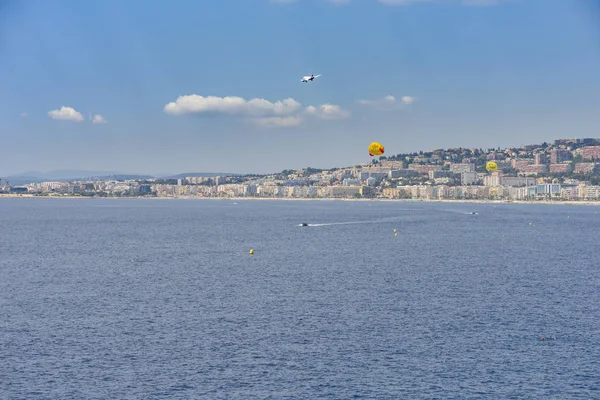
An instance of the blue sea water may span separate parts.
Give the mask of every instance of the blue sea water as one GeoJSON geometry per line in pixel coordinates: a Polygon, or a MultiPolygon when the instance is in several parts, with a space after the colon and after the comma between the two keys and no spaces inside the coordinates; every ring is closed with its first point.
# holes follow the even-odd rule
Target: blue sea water
{"type": "Polygon", "coordinates": [[[0,399],[469,399],[600,399],[600,206],[385,202],[96,199],[22,199],[0,199],[0,399]]]}

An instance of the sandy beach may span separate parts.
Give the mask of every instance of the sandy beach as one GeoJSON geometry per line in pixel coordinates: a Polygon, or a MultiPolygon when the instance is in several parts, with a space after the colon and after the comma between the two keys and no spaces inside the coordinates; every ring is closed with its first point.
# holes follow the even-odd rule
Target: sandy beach
{"type": "Polygon", "coordinates": [[[600,201],[580,200],[569,201],[565,200],[536,200],[532,201],[522,200],[496,200],[474,199],[393,199],[385,198],[365,199],[343,198],[318,198],[270,197],[209,197],[187,196],[159,197],[150,197],[146,196],[132,197],[95,197],[64,195],[65,196],[41,196],[30,194],[0,194],[0,198],[16,198],[29,199],[33,198],[44,199],[80,199],[84,200],[103,199],[123,199],[168,200],[207,200],[230,201],[254,201],[259,200],[263,201],[267,200],[272,201],[323,201],[346,202],[395,202],[414,203],[418,202],[431,203],[468,203],[473,204],[477,203],[484,204],[534,204],[557,205],[583,205],[600,206],[600,201]]]}

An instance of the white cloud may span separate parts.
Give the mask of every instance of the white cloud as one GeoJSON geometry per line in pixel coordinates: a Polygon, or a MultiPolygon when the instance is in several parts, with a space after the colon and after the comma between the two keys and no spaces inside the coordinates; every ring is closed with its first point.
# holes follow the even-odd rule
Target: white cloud
{"type": "Polygon", "coordinates": [[[52,110],[48,112],[49,117],[56,120],[66,120],[78,122],[85,120],[81,113],[77,111],[71,107],[62,106],[59,110],[52,110]]]}
{"type": "Polygon", "coordinates": [[[337,105],[328,104],[324,104],[317,107],[311,106],[306,107],[305,112],[310,115],[319,117],[325,119],[340,119],[349,117],[350,113],[337,105]]]}
{"type": "Polygon", "coordinates": [[[393,95],[388,95],[382,98],[373,100],[360,100],[356,102],[359,104],[369,106],[385,111],[389,111],[400,108],[404,106],[412,104],[415,100],[415,98],[411,96],[404,96],[397,100],[393,95]]]}
{"type": "MultiPolygon", "coordinates": [[[[163,109],[164,112],[175,116],[187,114],[222,114],[245,117],[259,126],[272,127],[288,127],[300,125],[302,121],[302,104],[292,98],[288,98],[274,102],[259,98],[249,100],[236,96],[219,97],[215,96],[202,96],[194,94],[178,97],[176,101],[168,103],[163,109]]],[[[327,119],[345,118],[350,114],[338,105],[325,104],[318,107],[309,106],[304,109],[305,114],[327,119]]]]}
{"type": "Polygon", "coordinates": [[[22,112],[20,115],[20,117],[24,118],[28,116],[27,112],[22,112]]]}
{"type": "Polygon", "coordinates": [[[91,118],[93,124],[98,124],[107,123],[106,119],[101,115],[99,114],[97,114],[92,117],[94,118],[91,118]]]}

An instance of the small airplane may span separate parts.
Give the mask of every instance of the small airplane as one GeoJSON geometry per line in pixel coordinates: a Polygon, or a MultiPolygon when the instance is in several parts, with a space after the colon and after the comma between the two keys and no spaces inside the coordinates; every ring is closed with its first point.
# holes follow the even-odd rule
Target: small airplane
{"type": "Polygon", "coordinates": [[[312,81],[322,75],[320,74],[318,75],[304,76],[301,81],[302,82],[307,82],[312,81]]]}

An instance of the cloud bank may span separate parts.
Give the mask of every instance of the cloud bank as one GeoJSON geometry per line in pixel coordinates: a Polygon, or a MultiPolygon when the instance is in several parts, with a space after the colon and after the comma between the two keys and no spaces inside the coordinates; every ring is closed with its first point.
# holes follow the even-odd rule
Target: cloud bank
{"type": "Polygon", "coordinates": [[[392,95],[388,95],[382,98],[371,100],[361,100],[357,101],[358,104],[375,108],[381,110],[386,111],[390,111],[402,108],[414,103],[415,98],[411,96],[403,96],[398,99],[392,95]]]}
{"type": "Polygon", "coordinates": [[[195,94],[177,97],[177,101],[168,103],[164,108],[164,112],[174,115],[179,115],[191,113],[213,113],[240,114],[258,116],[271,114],[278,115],[288,115],[297,111],[301,108],[301,104],[292,98],[289,98],[273,103],[263,99],[255,98],[248,101],[241,97],[235,96],[218,97],[216,96],[202,96],[195,94]]]}
{"type": "Polygon", "coordinates": [[[316,117],[324,119],[336,119],[349,117],[350,113],[337,105],[324,104],[317,107],[309,106],[303,109],[303,105],[291,97],[274,102],[259,98],[255,98],[248,100],[238,96],[229,96],[223,97],[192,94],[178,97],[175,101],[170,102],[164,106],[163,112],[176,116],[188,114],[223,114],[231,116],[243,117],[255,124],[266,127],[289,127],[301,124],[303,115],[316,117]]]}
{"type": "Polygon", "coordinates": [[[316,116],[320,118],[327,119],[340,119],[349,117],[350,113],[337,105],[328,104],[324,104],[317,107],[313,106],[308,106],[305,110],[305,114],[316,116]]]}

